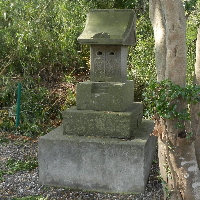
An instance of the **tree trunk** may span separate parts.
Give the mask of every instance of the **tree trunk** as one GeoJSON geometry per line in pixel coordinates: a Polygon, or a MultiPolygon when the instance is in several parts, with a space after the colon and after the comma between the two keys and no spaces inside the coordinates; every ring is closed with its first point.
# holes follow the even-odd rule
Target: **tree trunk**
{"type": "MultiPolygon", "coordinates": [[[[176,200],[195,200],[200,199],[200,176],[196,156],[199,152],[195,151],[195,146],[198,146],[196,142],[187,140],[184,133],[186,133],[186,127],[181,130],[174,128],[178,121],[178,119],[171,120],[167,119],[163,119],[158,116],[156,118],[156,124],[155,128],[158,133],[158,149],[160,172],[164,182],[165,192],[165,199],[176,200]]],[[[184,87],[186,79],[186,35],[186,20],[184,12],[184,8],[181,0],[150,0],[150,17],[154,31],[156,59],[156,65],[158,80],[159,81],[166,79],[170,79],[175,84],[184,87]]],[[[179,98],[179,104],[177,108],[180,111],[184,109],[187,105],[179,98]]],[[[180,121],[184,124],[184,121],[180,121]]]]}
{"type": "Polygon", "coordinates": [[[150,0],[150,17],[152,24],[154,32],[154,36],[156,37],[155,42],[155,59],[157,74],[157,80],[160,81],[165,79],[166,61],[166,39],[165,35],[166,35],[165,23],[162,5],[160,1],[161,0],[150,0]]]}
{"type": "MultiPolygon", "coordinates": [[[[200,115],[199,117],[200,109],[200,103],[199,103],[195,105],[191,105],[191,109],[192,125],[192,132],[194,133],[195,137],[195,146],[197,161],[200,170],[200,115]]],[[[199,27],[198,32],[196,46],[196,60],[195,67],[194,84],[200,86],[200,29],[199,27]]]]}

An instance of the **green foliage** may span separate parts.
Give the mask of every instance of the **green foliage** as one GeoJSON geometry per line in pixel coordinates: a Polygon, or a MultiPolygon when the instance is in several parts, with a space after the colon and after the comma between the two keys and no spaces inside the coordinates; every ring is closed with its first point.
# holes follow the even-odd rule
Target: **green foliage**
{"type": "Polygon", "coordinates": [[[160,82],[152,81],[149,86],[148,90],[144,93],[144,102],[147,106],[148,104],[148,109],[145,114],[149,117],[154,115],[157,114],[161,117],[167,119],[173,119],[177,118],[181,120],[190,120],[190,116],[189,107],[188,109],[184,109],[180,112],[176,109],[182,100],[188,104],[195,104],[199,102],[200,102],[200,87],[195,85],[188,85],[185,87],[181,87],[178,85],[174,85],[171,81],[167,80],[165,80],[160,82]]]}
{"type": "Polygon", "coordinates": [[[128,71],[128,79],[133,80],[134,80],[135,84],[134,88],[135,90],[135,101],[140,101],[144,100],[142,95],[144,91],[144,90],[148,85],[149,81],[153,79],[154,80],[156,79],[155,58],[154,51],[153,53],[154,45],[153,32],[151,24],[149,18],[147,21],[147,17],[144,15],[138,19],[137,22],[137,43],[135,47],[131,47],[129,51],[128,66],[129,64],[128,71]]]}
{"type": "Polygon", "coordinates": [[[10,116],[10,114],[9,110],[0,110],[0,131],[11,131],[15,128],[13,128],[15,125],[14,118],[10,116]]]}
{"type": "Polygon", "coordinates": [[[183,3],[187,14],[188,13],[189,13],[195,10],[196,8],[195,9],[198,0],[184,0],[183,3]]]}
{"type": "Polygon", "coordinates": [[[194,138],[194,133],[192,132],[190,132],[186,134],[186,138],[189,142],[190,141],[194,138]]]}
{"type": "Polygon", "coordinates": [[[49,198],[44,198],[41,196],[26,196],[28,197],[17,198],[13,198],[10,200],[46,200],[49,198]]]}
{"type": "MultiPolygon", "coordinates": [[[[164,191],[167,198],[167,199],[170,199],[170,194],[171,194],[171,191],[170,191],[166,181],[164,181],[163,177],[161,175],[157,176],[158,179],[161,180],[161,181],[164,191]]],[[[165,164],[164,164],[165,165],[165,164]]],[[[165,166],[164,167],[165,167],[165,166]]]]}
{"type": "Polygon", "coordinates": [[[55,1],[32,0],[28,1],[20,0],[9,0],[5,1],[1,0],[0,2],[1,20],[2,22],[0,35],[2,35],[1,40],[2,40],[0,50],[0,60],[4,63],[3,68],[6,63],[11,62],[7,68],[6,72],[29,75],[38,74],[44,79],[44,75],[52,76],[55,74],[66,72],[68,70],[74,69],[79,70],[78,67],[87,67],[85,62],[82,58],[88,53],[86,49],[82,48],[77,42],[77,38],[81,32],[83,28],[86,15],[90,6],[89,2],[86,6],[85,1],[69,1],[61,0],[55,1]]]}
{"type": "MultiPolygon", "coordinates": [[[[27,77],[25,79],[8,81],[2,85],[3,90],[2,91],[1,101],[2,105],[2,110],[0,110],[0,130],[5,131],[15,131],[15,126],[16,104],[16,98],[17,82],[20,81],[22,84],[20,121],[19,127],[17,129],[18,132],[24,135],[32,137],[36,137],[44,134],[55,126],[55,122],[60,121],[61,115],[60,116],[61,111],[74,105],[75,105],[75,93],[74,84],[68,82],[69,88],[66,88],[66,91],[63,90],[62,94],[49,90],[45,87],[40,85],[40,81],[35,78],[27,77]],[[7,106],[7,109],[3,108],[7,106]]],[[[65,78],[69,80],[69,76],[65,78]]],[[[70,79],[71,81],[75,79],[70,79]]]]}
{"type": "MultiPolygon", "coordinates": [[[[21,120],[20,125],[18,128],[18,132],[23,132],[24,134],[29,136],[38,135],[40,131],[42,132],[46,129],[41,125],[49,122],[47,121],[51,118],[50,114],[50,111],[52,111],[51,114],[53,114],[54,110],[51,110],[51,103],[52,99],[49,98],[49,94],[47,89],[43,87],[35,88],[27,87],[26,89],[26,84],[23,91],[22,90],[21,107],[21,111],[20,116],[21,120]]],[[[14,111],[16,110],[16,106],[14,106],[14,111]]]]}
{"type": "Polygon", "coordinates": [[[26,158],[29,160],[25,161],[21,161],[14,159],[9,159],[6,164],[8,168],[8,173],[14,173],[18,171],[25,170],[31,171],[32,170],[36,168],[37,166],[38,168],[38,163],[36,159],[37,158],[26,158]]]}
{"type": "Polygon", "coordinates": [[[4,136],[1,135],[0,138],[0,143],[9,143],[9,139],[4,136]]]}
{"type": "Polygon", "coordinates": [[[7,77],[3,76],[1,76],[0,79],[0,108],[4,107],[8,107],[8,106],[13,104],[14,102],[13,96],[15,96],[16,90],[17,85],[14,78],[7,77]]]}
{"type": "Polygon", "coordinates": [[[109,0],[111,1],[103,0],[93,0],[93,2],[96,8],[103,9],[113,9],[111,8],[118,9],[134,9],[136,13],[137,16],[140,16],[147,12],[148,12],[148,1],[146,0],[128,0],[130,1],[124,0],[109,0]]]}
{"type": "Polygon", "coordinates": [[[38,162],[36,158],[27,158],[27,160],[26,161],[22,161],[14,159],[10,158],[12,159],[9,159],[6,163],[6,170],[0,170],[0,180],[2,180],[2,176],[5,174],[12,174],[18,171],[25,170],[31,171],[32,170],[38,167],[38,162]]]}
{"type": "Polygon", "coordinates": [[[21,0],[8,0],[6,1],[0,0],[0,9],[1,13],[0,17],[2,22],[0,32],[1,37],[0,58],[0,73],[6,74],[7,73],[25,75],[39,75],[42,79],[56,78],[63,73],[73,70],[79,71],[88,68],[87,61],[84,57],[89,57],[89,48],[83,45],[78,44],[77,38],[82,31],[85,23],[86,15],[91,8],[117,8],[124,9],[129,8],[134,10],[141,15],[144,13],[148,13],[148,4],[145,0],[141,1],[136,0],[126,1],[113,0],[111,1],[97,1],[79,0],[75,1],[65,0],[52,1],[34,0],[27,1],[21,0]]]}
{"type": "MultiPolygon", "coordinates": [[[[196,0],[191,4],[192,8],[188,14],[188,12],[186,9],[187,21],[187,33],[186,31],[187,37],[186,36],[187,42],[187,81],[188,84],[192,84],[193,82],[194,71],[196,52],[196,45],[197,31],[199,27],[200,23],[200,11],[199,13],[200,7],[200,1],[198,0],[196,2],[196,0]],[[195,2],[195,7],[194,5],[195,2]]],[[[192,1],[188,1],[189,4],[192,1]]]]}

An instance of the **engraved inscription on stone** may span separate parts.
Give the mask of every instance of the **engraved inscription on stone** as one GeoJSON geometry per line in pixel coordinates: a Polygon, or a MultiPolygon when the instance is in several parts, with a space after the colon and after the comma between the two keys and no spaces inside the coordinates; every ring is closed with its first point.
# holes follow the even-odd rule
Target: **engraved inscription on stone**
{"type": "Polygon", "coordinates": [[[118,52],[115,50],[114,52],[112,48],[108,48],[107,53],[106,51],[107,56],[106,63],[106,76],[109,77],[116,77],[121,75],[120,72],[121,65],[120,65],[121,63],[119,57],[120,56],[118,52]]]}
{"type": "Polygon", "coordinates": [[[109,83],[101,82],[99,83],[92,83],[91,92],[92,93],[98,93],[99,94],[104,93],[108,93],[108,89],[109,83]]]}
{"type": "Polygon", "coordinates": [[[97,78],[102,79],[104,76],[105,78],[105,72],[106,68],[105,61],[105,51],[103,47],[101,46],[94,46],[94,48],[91,48],[91,69],[90,73],[92,77],[99,77],[97,78]]]}
{"type": "Polygon", "coordinates": [[[105,61],[105,60],[100,58],[96,58],[94,61],[93,72],[95,76],[104,77],[105,75],[106,68],[105,61]]]}
{"type": "Polygon", "coordinates": [[[121,66],[125,65],[122,63],[121,56],[121,46],[113,45],[107,45],[109,46],[103,45],[92,45],[91,50],[91,74],[90,76],[92,81],[121,81],[123,75],[121,73],[121,66]]]}

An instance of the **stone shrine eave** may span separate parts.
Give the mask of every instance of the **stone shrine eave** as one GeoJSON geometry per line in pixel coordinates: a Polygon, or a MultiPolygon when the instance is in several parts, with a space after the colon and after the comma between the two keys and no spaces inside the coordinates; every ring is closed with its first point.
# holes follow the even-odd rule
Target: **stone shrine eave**
{"type": "Polygon", "coordinates": [[[126,45],[130,46],[135,45],[136,41],[135,26],[135,14],[133,10],[129,9],[117,9],[113,10],[107,9],[94,9],[96,10],[91,10],[87,17],[85,28],[82,34],[78,37],[78,41],[82,44],[91,44],[122,45],[126,45]]]}

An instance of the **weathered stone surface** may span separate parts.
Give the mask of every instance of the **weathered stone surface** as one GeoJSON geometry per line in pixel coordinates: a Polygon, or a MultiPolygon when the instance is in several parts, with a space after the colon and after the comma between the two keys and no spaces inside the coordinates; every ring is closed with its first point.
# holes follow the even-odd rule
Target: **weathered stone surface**
{"type": "Polygon", "coordinates": [[[78,136],[63,135],[62,126],[56,129],[39,139],[39,182],[43,185],[48,185],[65,187],[95,191],[99,191],[117,193],[139,193],[144,192],[156,147],[156,139],[154,136],[150,136],[153,130],[154,124],[152,121],[144,120],[138,134],[141,137],[126,141],[119,139],[90,137],[78,136]]]}
{"type": "Polygon", "coordinates": [[[78,110],[74,107],[71,108],[63,112],[63,128],[64,134],[70,135],[87,136],[95,136],[108,137],[125,138],[129,138],[133,137],[140,124],[142,120],[143,111],[143,107],[141,103],[133,103],[132,107],[129,111],[123,112],[102,111],[82,110],[78,110]]]}
{"type": "Polygon", "coordinates": [[[134,98],[134,82],[132,81],[128,81],[124,83],[116,82],[99,82],[85,81],[87,82],[82,82],[77,84],[76,109],[80,110],[87,110],[108,111],[117,111],[122,112],[126,110],[132,106],[134,98]]]}
{"type": "Polygon", "coordinates": [[[90,80],[92,81],[96,81],[96,82],[100,81],[109,82],[125,82],[127,79],[127,66],[128,48],[127,46],[111,45],[91,45],[90,54],[91,61],[90,80]]]}
{"type": "Polygon", "coordinates": [[[86,24],[85,28],[82,34],[78,37],[78,41],[83,44],[100,44],[113,45],[111,44],[118,45],[134,45],[136,41],[135,26],[135,15],[133,10],[129,9],[98,9],[94,10],[91,10],[88,15],[87,17],[86,24]]]}

